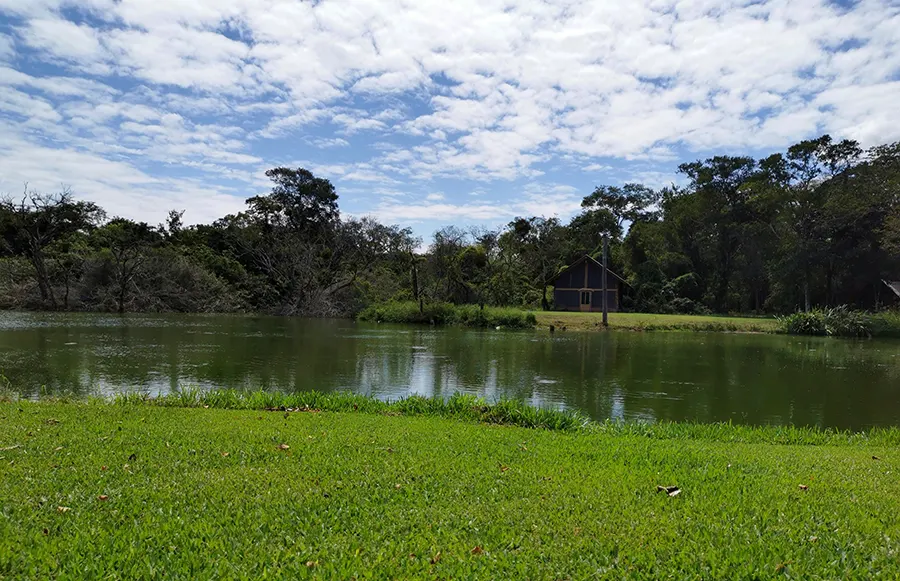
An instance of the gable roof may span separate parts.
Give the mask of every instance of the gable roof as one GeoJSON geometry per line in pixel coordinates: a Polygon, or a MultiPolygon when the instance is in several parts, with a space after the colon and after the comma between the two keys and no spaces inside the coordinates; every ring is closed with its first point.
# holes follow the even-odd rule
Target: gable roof
{"type": "MultiPolygon", "coordinates": [[[[603,270],[603,265],[592,257],[586,254],[581,258],[559,272],[554,277],[554,281],[571,270],[587,261],[589,261],[603,270]]],[[[631,285],[622,277],[607,267],[607,271],[617,279],[630,287],[631,285]]]]}
{"type": "Polygon", "coordinates": [[[883,280],[884,284],[886,284],[899,298],[900,296],[900,281],[892,282],[888,282],[890,281],[883,280]]]}

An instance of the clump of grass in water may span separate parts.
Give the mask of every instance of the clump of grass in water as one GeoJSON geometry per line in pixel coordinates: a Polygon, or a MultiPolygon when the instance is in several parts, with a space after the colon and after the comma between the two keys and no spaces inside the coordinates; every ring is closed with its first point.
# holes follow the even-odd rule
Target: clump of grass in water
{"type": "Polygon", "coordinates": [[[395,301],[368,307],[360,312],[357,318],[361,321],[374,322],[447,325],[458,325],[481,328],[503,327],[508,328],[533,328],[536,324],[536,318],[533,313],[512,308],[490,307],[481,307],[477,305],[455,305],[447,303],[431,303],[420,305],[413,301],[399,302],[395,301]]]}
{"type": "Polygon", "coordinates": [[[448,398],[411,396],[392,401],[384,401],[358,394],[310,392],[286,393],[261,391],[245,392],[231,390],[211,391],[189,389],[156,397],[133,393],[115,395],[113,402],[120,405],[148,405],[164,407],[202,407],[243,410],[352,412],[452,418],[458,420],[550,430],[640,437],[662,440],[695,440],[734,443],[796,445],[848,445],[865,444],[887,446],[900,445],[900,428],[875,428],[862,432],[790,426],[749,426],[721,423],[592,421],[579,411],[537,408],[515,400],[502,400],[492,404],[474,395],[457,393],[448,398]]]}

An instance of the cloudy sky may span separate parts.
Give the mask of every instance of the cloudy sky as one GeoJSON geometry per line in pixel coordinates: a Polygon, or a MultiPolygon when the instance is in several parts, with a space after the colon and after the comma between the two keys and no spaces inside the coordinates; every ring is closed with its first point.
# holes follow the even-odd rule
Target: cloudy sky
{"type": "Polygon", "coordinates": [[[857,139],[865,145],[900,140],[900,0],[245,0],[0,0],[0,192],[20,192],[24,182],[47,192],[66,185],[116,214],[157,223],[169,209],[185,209],[188,222],[207,221],[242,208],[244,198],[268,190],[264,170],[277,165],[303,166],[336,183],[344,211],[411,226],[425,237],[443,223],[501,225],[517,215],[570,216],[595,185],[639,181],[655,186],[672,182],[677,163],[719,153],[765,154],[821,133],[857,139]]]}

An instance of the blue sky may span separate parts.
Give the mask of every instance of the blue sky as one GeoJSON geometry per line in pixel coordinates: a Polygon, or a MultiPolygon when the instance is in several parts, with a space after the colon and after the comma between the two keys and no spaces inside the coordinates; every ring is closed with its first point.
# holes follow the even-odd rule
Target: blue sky
{"type": "Polygon", "coordinates": [[[593,186],[638,181],[655,187],[673,182],[678,163],[721,153],[767,154],[821,133],[858,140],[866,146],[900,139],[900,5],[894,0],[827,1],[601,0],[329,0],[0,0],[0,192],[19,193],[25,184],[46,192],[69,186],[77,196],[97,201],[112,214],[159,223],[170,209],[185,209],[187,222],[204,222],[241,209],[245,198],[268,190],[264,170],[277,165],[303,166],[334,182],[343,212],[409,226],[425,238],[444,224],[498,226],[519,215],[572,216],[593,186]]]}

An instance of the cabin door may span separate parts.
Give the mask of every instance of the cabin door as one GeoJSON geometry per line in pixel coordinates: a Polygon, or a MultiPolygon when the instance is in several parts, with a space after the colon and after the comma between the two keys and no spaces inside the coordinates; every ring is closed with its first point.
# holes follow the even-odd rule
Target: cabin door
{"type": "Polygon", "coordinates": [[[591,298],[592,294],[591,291],[580,291],[580,311],[585,312],[591,311],[591,298]]]}

